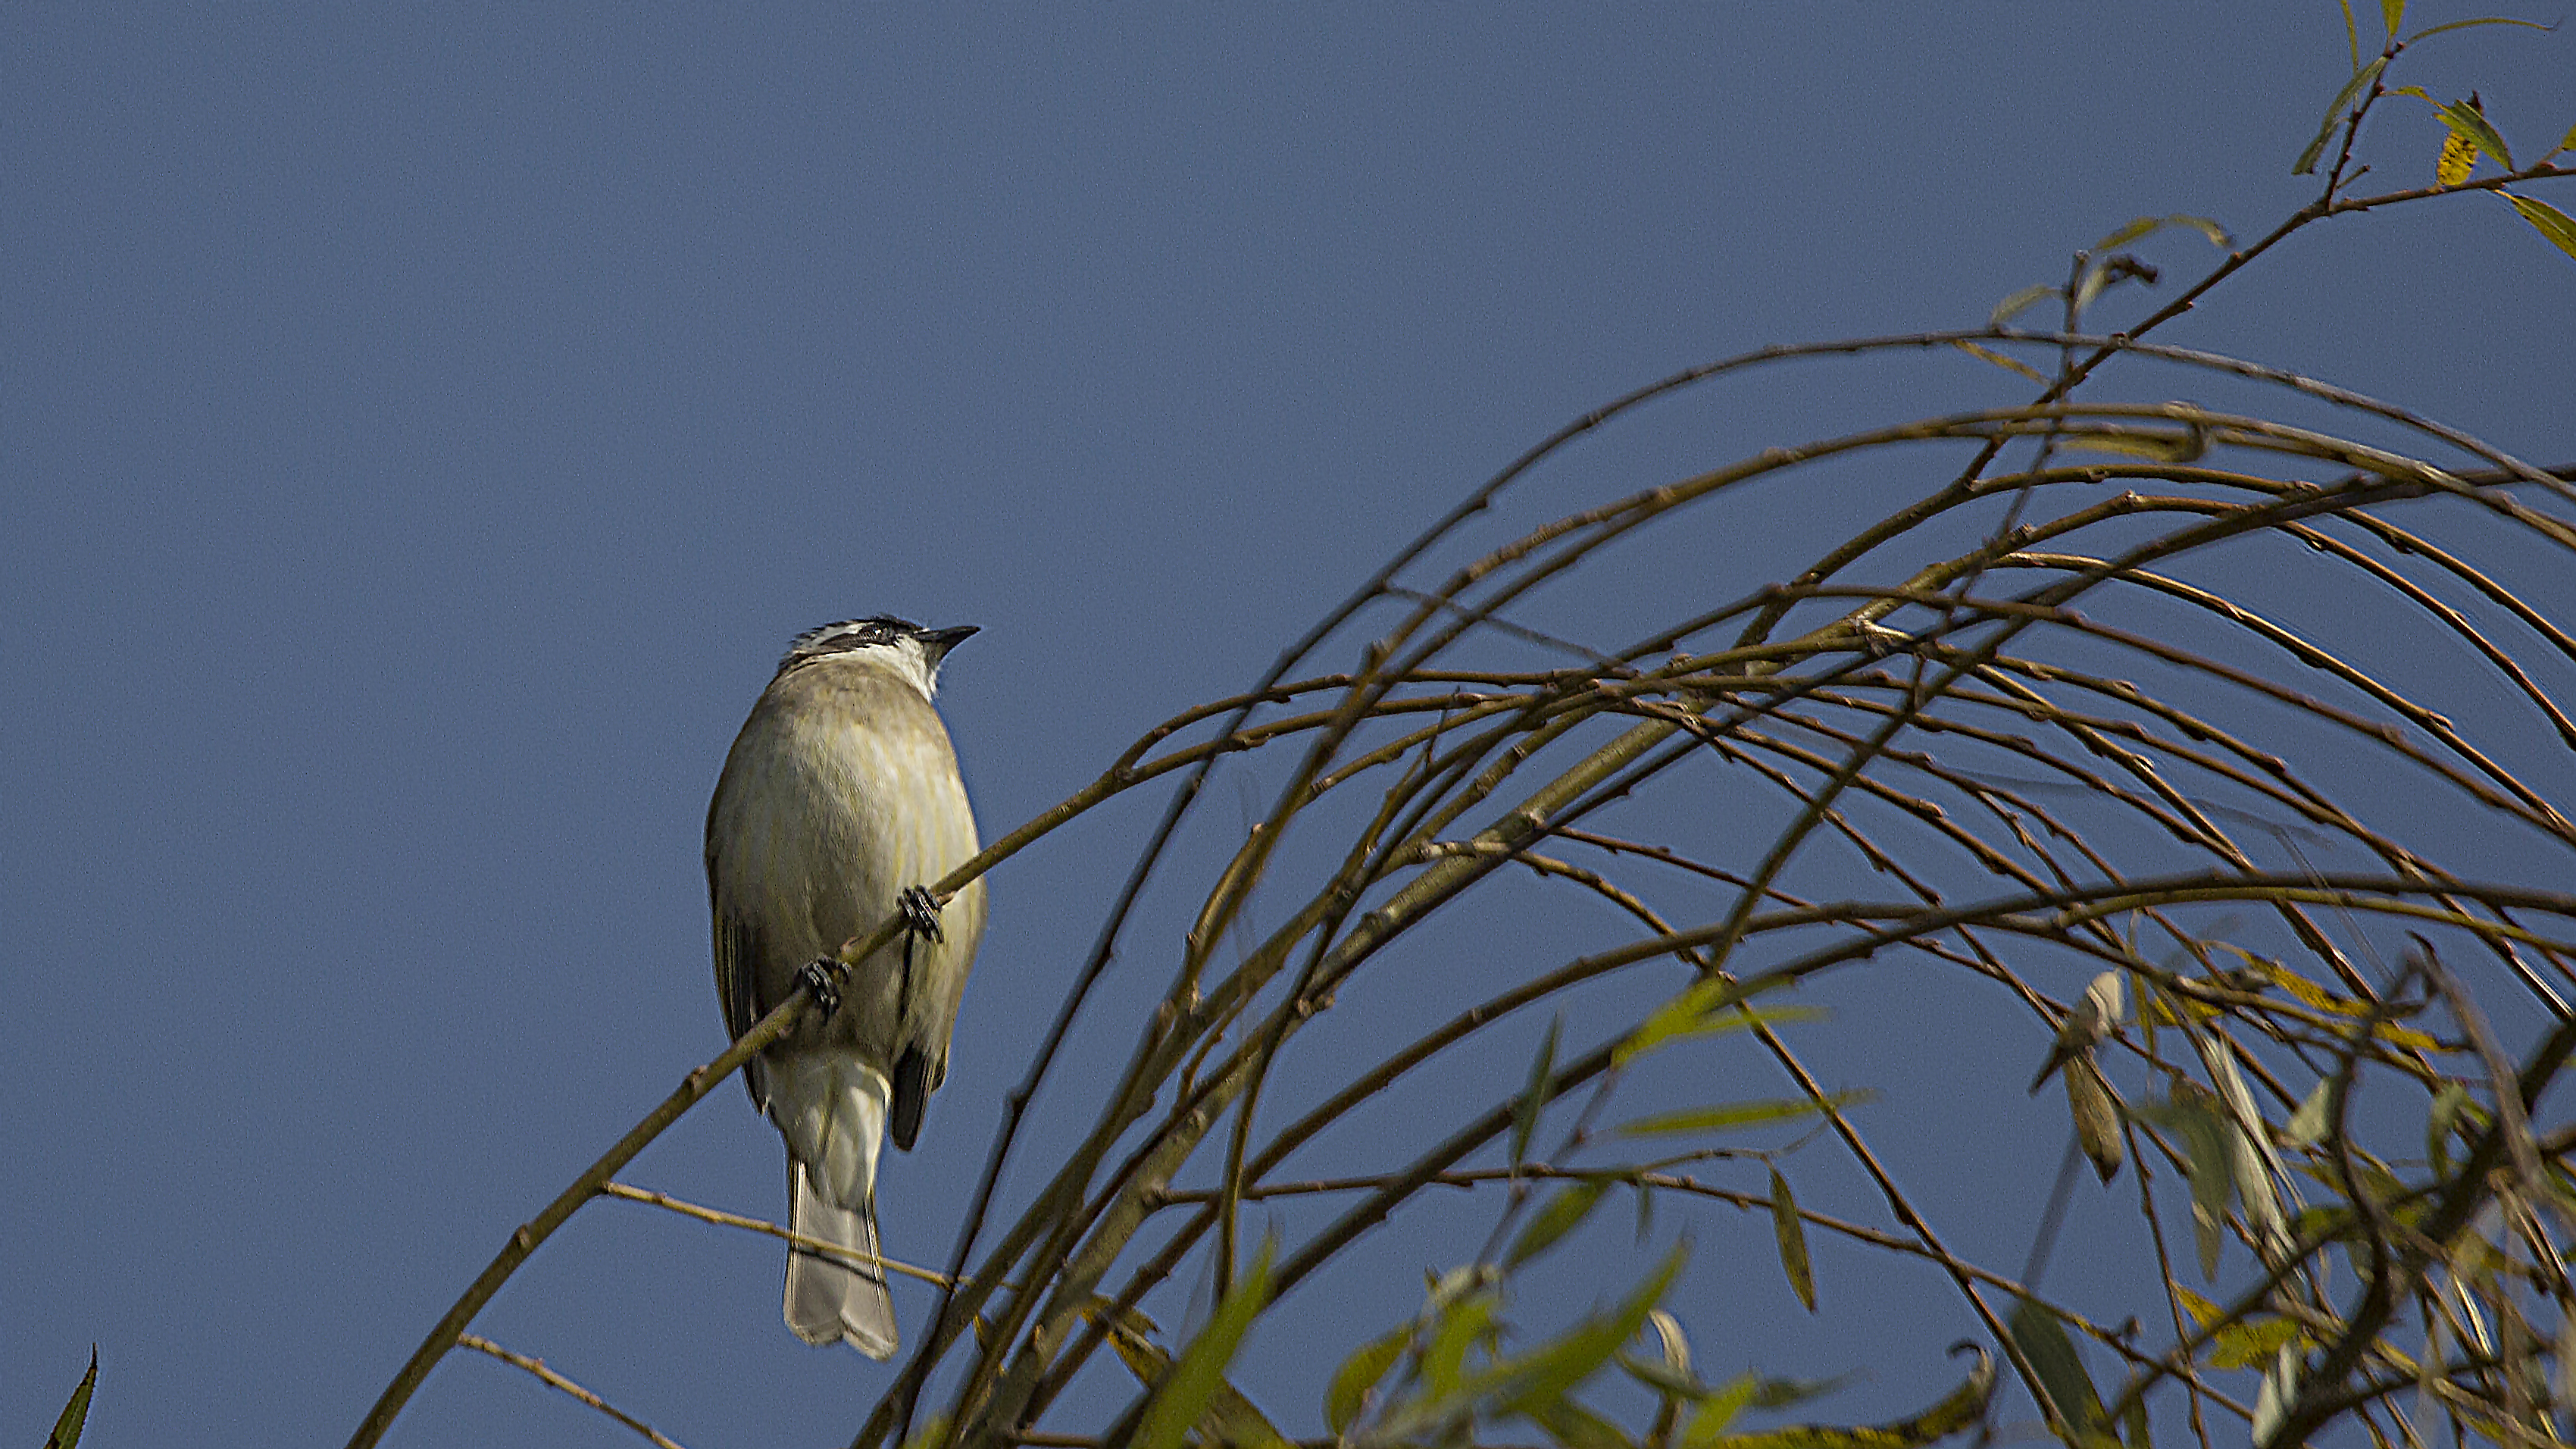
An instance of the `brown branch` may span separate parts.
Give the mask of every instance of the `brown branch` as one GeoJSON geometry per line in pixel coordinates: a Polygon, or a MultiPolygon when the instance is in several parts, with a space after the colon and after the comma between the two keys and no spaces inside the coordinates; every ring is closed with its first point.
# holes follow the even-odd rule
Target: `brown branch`
{"type": "Polygon", "coordinates": [[[659,1207],[674,1213],[708,1223],[757,1233],[780,1239],[801,1252],[864,1267],[874,1267],[944,1287],[950,1282],[944,1275],[903,1262],[795,1232],[768,1221],[708,1208],[656,1191],[641,1189],[613,1180],[601,1185],[600,1194],[659,1207]]]}
{"type": "Polygon", "coordinates": [[[611,1405],[595,1393],[548,1367],[543,1360],[522,1355],[506,1349],[481,1336],[468,1333],[459,1336],[458,1346],[478,1351],[523,1370],[549,1386],[619,1422],[661,1449],[683,1449],[679,1445],[641,1421],[611,1405]]]}

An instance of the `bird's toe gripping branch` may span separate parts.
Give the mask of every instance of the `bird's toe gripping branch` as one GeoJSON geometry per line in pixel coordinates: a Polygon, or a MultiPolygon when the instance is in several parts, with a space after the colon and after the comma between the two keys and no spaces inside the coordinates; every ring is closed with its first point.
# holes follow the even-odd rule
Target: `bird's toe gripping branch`
{"type": "Polygon", "coordinates": [[[937,904],[926,889],[916,885],[904,889],[899,895],[899,903],[910,931],[916,936],[936,941],[942,938],[937,904]]]}
{"type": "Polygon", "coordinates": [[[834,958],[824,957],[808,963],[798,974],[813,1000],[821,1018],[827,1020],[836,1012],[840,1002],[840,994],[836,982],[839,964],[834,958]]]}

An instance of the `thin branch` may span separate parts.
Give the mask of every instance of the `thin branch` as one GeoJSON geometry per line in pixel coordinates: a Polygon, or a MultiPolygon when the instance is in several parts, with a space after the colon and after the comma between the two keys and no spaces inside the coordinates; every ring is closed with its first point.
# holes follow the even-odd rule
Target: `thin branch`
{"type": "Polygon", "coordinates": [[[861,1267],[874,1267],[943,1287],[951,1281],[935,1271],[792,1231],[775,1223],[700,1206],[657,1191],[637,1188],[615,1180],[601,1185],[601,1194],[655,1206],[697,1220],[778,1238],[799,1251],[861,1267]]]}
{"type": "Polygon", "coordinates": [[[641,1421],[611,1405],[595,1393],[550,1368],[541,1360],[510,1351],[481,1336],[468,1333],[459,1336],[458,1346],[481,1352],[525,1371],[549,1386],[602,1413],[643,1437],[659,1449],[683,1449],[679,1445],[641,1421]]]}

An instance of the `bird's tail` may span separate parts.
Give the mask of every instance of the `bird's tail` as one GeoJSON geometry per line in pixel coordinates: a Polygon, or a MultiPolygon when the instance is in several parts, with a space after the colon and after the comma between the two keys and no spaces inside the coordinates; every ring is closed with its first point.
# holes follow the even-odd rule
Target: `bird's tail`
{"type": "MultiPolygon", "coordinates": [[[[873,1258],[879,1250],[874,1198],[875,1169],[890,1094],[885,1075],[852,1052],[827,1050],[792,1053],[769,1063],[770,1113],[787,1141],[790,1162],[791,1230],[873,1258]]],[[[889,1358],[897,1348],[897,1332],[883,1268],[872,1263],[862,1266],[791,1246],[783,1311],[789,1327],[808,1343],[820,1345],[842,1340],[875,1359],[889,1358]]]]}
{"type": "MultiPolygon", "coordinates": [[[[790,1247],[783,1312],[788,1326],[807,1344],[824,1345],[840,1339],[875,1360],[889,1359],[898,1346],[897,1326],[883,1268],[872,1263],[862,1267],[799,1247],[790,1247]]],[[[816,1192],[805,1164],[791,1155],[791,1231],[873,1258],[880,1252],[872,1193],[855,1209],[840,1207],[816,1192]]]]}

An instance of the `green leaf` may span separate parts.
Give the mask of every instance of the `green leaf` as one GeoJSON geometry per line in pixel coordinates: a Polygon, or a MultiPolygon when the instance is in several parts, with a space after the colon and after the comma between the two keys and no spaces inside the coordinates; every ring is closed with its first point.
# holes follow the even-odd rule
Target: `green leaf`
{"type": "MultiPolygon", "coordinates": [[[[1158,1330],[1150,1318],[1133,1308],[1119,1310],[1113,1300],[1095,1294],[1081,1312],[1087,1318],[1103,1323],[1115,1352],[1141,1385],[1151,1390],[1171,1369],[1171,1355],[1153,1340],[1158,1330]]],[[[1212,1402],[1196,1428],[1205,1440],[1245,1449],[1286,1449],[1287,1439],[1247,1397],[1220,1376],[1212,1402]]],[[[944,1434],[935,1433],[909,1442],[907,1449],[920,1449],[943,1442],[944,1434]]]]}
{"type": "MultiPolygon", "coordinates": [[[[1983,1419],[1992,1393],[1995,1371],[1991,1355],[1971,1344],[1960,1344],[1952,1352],[1970,1349],[1977,1353],[1978,1365],[1961,1385],[1922,1412],[1911,1417],[1874,1425],[1850,1426],[1802,1424],[1736,1435],[1687,1434],[1683,1449],[1856,1449],[1911,1449],[1932,1444],[1975,1425],[1983,1419]]],[[[1796,1397],[1810,1397],[1817,1386],[1771,1381],[1762,1387],[1793,1389],[1796,1397]]],[[[1753,1397],[1756,1407],[1774,1407],[1762,1404],[1759,1390],[1753,1397]]]]}
{"type": "Polygon", "coordinates": [[[2105,251],[2138,239],[2152,233],[2161,223],[2158,217],[2140,216],[2098,240],[2091,249],[2096,252],[2105,251]]]}
{"type": "Polygon", "coordinates": [[[1143,1388],[1151,1389],[1170,1368],[1171,1357],[1152,1337],[1158,1330],[1151,1319],[1138,1310],[1115,1311],[1115,1301],[1095,1294],[1083,1311],[1086,1318],[1102,1323],[1113,1348],[1143,1388]]]}
{"type": "Polygon", "coordinates": [[[2385,34],[2392,39],[2396,36],[2402,23],[2407,0],[2380,0],[2385,34]]]}
{"type": "Polygon", "coordinates": [[[1755,1374],[1748,1372],[1726,1382],[1704,1399],[1684,1430],[1680,1441],[1684,1449],[1702,1449],[1714,1443],[1753,1396],[1758,1381],[1755,1374]]]}
{"type": "Polygon", "coordinates": [[[1343,1435],[1358,1418],[1366,1403],[1367,1396],[1401,1358],[1414,1330],[1409,1322],[1360,1346],[1337,1368],[1329,1382],[1323,1402],[1327,1426],[1336,1437],[1343,1435]]]}
{"type": "Polygon", "coordinates": [[[2428,1033],[2391,1022],[2381,1022],[2373,1028],[2373,1036],[2377,1040],[2409,1050],[2430,1054],[2443,1050],[2440,1040],[2428,1033]]]}
{"type": "Polygon", "coordinates": [[[1636,1381],[1661,1395],[1697,1400],[1709,1391],[1686,1371],[1676,1371],[1669,1363],[1640,1357],[1623,1351],[1614,1356],[1615,1362],[1636,1381]]]}
{"type": "Polygon", "coordinates": [[[2347,107],[2365,90],[2377,81],[2387,64],[2387,57],[2383,56],[2374,60],[2357,72],[2338,93],[2328,108],[2316,136],[2300,155],[2293,169],[2293,174],[2303,175],[2312,173],[2320,156],[2347,107]]]}
{"type": "Polygon", "coordinates": [[[2103,263],[2097,261],[2083,270],[2073,297],[2071,310],[2079,318],[2088,311],[2105,286],[2108,273],[2103,263]]]}
{"type": "Polygon", "coordinates": [[[1235,1385],[1220,1379],[1212,1411],[1201,1427],[1206,1440],[1235,1449],[1291,1449],[1291,1442],[1235,1385]]]}
{"type": "Polygon", "coordinates": [[[2562,1319],[2558,1338],[2554,1347],[2556,1396],[2561,1405],[2576,1403],[2576,1314],[2562,1312],[2562,1319]]]}
{"type": "Polygon", "coordinates": [[[1515,1170],[1526,1161],[1526,1153],[1540,1115],[1549,1098],[1552,1085],[1554,1062],[1562,1027],[1562,1013],[1552,1020],[1537,1057],[1533,1062],[1524,1091],[1515,1112],[1509,1160],[1515,1170]]]}
{"type": "Polygon", "coordinates": [[[1568,1449],[1623,1449],[1633,1443],[1615,1424],[1577,1401],[1561,1398],[1531,1411],[1529,1415],[1554,1441],[1568,1449]]]}
{"type": "Polygon", "coordinates": [[[2451,102],[2438,108],[2438,115],[2453,134],[2486,154],[2495,156],[2508,172],[2517,169],[2505,142],[2484,116],[2475,94],[2469,100],[2451,102]]]}
{"type": "Polygon", "coordinates": [[[1455,1333],[1444,1323],[1415,1370],[1426,1391],[1423,1396],[1382,1417],[1369,1435],[1374,1442],[1396,1444],[1429,1437],[1446,1442],[1469,1415],[1481,1412],[1518,1414],[1538,1419],[1605,1364],[1632,1338],[1668,1289],[1686,1257],[1688,1245],[1680,1243],[1613,1313],[1589,1315],[1558,1337],[1522,1355],[1499,1361],[1472,1374],[1462,1372],[1463,1348],[1468,1338],[1492,1338],[1491,1314],[1499,1296],[1491,1286],[1480,1287],[1463,1309],[1482,1308],[1475,1331],[1455,1333]]]}
{"type": "Polygon", "coordinates": [[[2008,1321],[2007,1329],[2040,1380],[2040,1386],[2054,1407],[2051,1416],[2078,1443],[2104,1427],[2105,1410],[2074,1343],[2054,1312],[2026,1298],[2018,1303],[2008,1321]]]}
{"type": "Polygon", "coordinates": [[[1499,1405],[1507,1412],[1530,1413],[1534,1408],[1558,1401],[1602,1367],[1642,1326],[1648,1313],[1659,1304],[1687,1258],[1687,1244],[1676,1244],[1656,1270],[1609,1314],[1590,1317],[1550,1343],[1502,1368],[1499,1405]]]}
{"type": "Polygon", "coordinates": [[[2576,149],[2576,126],[2572,126],[2553,150],[2544,157],[2544,161],[2550,160],[2563,153],[2576,149]]]}
{"type": "Polygon", "coordinates": [[[1567,1185],[1552,1195],[1521,1232],[1507,1253],[1504,1262],[1506,1268],[1516,1267],[1544,1252],[1580,1224],[1594,1210],[1610,1183],[1607,1178],[1587,1178],[1567,1185]]]}
{"type": "Polygon", "coordinates": [[[2366,1016],[2375,1008],[2347,998],[2338,996],[2278,961],[2238,948],[2221,944],[2218,949],[2234,955],[2246,964],[2246,969],[2265,983],[2283,990],[2311,1008],[2348,1017],[2366,1016]]]}
{"type": "Polygon", "coordinates": [[[2104,1183],[2118,1173],[2125,1156],[2117,1100],[2095,1064],[2089,1047],[2066,1065],[2064,1077],[2069,1106],[2079,1143],[2104,1183]]]}
{"type": "Polygon", "coordinates": [[[2232,234],[2224,227],[2212,219],[2190,214],[2170,214],[2163,219],[2163,224],[2170,227],[2179,227],[2197,230],[2216,248],[2225,250],[2233,246],[2232,234]]]}
{"type": "Polygon", "coordinates": [[[1802,1380],[1783,1378],[1765,1378],[1758,1381],[1751,1406],[1763,1410],[1775,1410],[1788,1407],[1835,1392],[1849,1382],[1856,1374],[1847,1373],[1824,1379],[1802,1380]]]}
{"type": "Polygon", "coordinates": [[[1954,339],[1951,345],[1990,364],[2012,371],[2036,383],[2046,386],[2049,382],[2048,377],[2029,365],[1969,341],[1954,339]]]}
{"type": "Polygon", "coordinates": [[[2224,1310],[2212,1300],[2178,1284],[2170,1284],[2171,1289],[2178,1304],[2197,1327],[2206,1328],[2224,1316],[2224,1310]]]}
{"type": "Polygon", "coordinates": [[[1202,1421],[1223,1383],[1223,1375],[1269,1296],[1277,1241],[1275,1234],[1266,1238],[1246,1273],[1218,1305],[1208,1324],[1184,1351],[1146,1409],[1135,1443],[1141,1449],[1178,1449],[1185,1435],[1202,1421]]]}
{"type": "Polygon", "coordinates": [[[1756,1008],[1737,1004],[1702,1016],[1699,1021],[1683,1024],[1661,1033],[1652,1045],[1657,1048],[1704,1037],[1746,1030],[1758,1025],[1792,1024],[1824,1019],[1830,1014],[1820,1006],[1783,1006],[1756,1008]]]}
{"type": "Polygon", "coordinates": [[[96,1346],[93,1345],[88,1370],[61,1413],[47,1441],[46,1449],[74,1449],[80,1438],[94,1389],[98,1363],[96,1346]]]}
{"type": "Polygon", "coordinates": [[[1492,1336],[1500,1307],[1499,1295],[1489,1284],[1447,1304],[1440,1313],[1416,1367],[1429,1395],[1436,1399],[1454,1394],[1466,1380],[1465,1361],[1470,1347],[1492,1336]]]}
{"type": "Polygon", "coordinates": [[[2228,1138],[2233,1128],[2213,1110],[2206,1093],[2194,1090],[2187,1094],[2179,1082],[2169,1105],[2140,1108],[2136,1115],[2182,1137],[2185,1150],[2185,1170],[2192,1189],[2192,1207],[2199,1263],[2205,1278],[2214,1280],[2229,1203],[2235,1186],[2228,1138]]]}
{"type": "Polygon", "coordinates": [[[1875,1093],[1864,1090],[1832,1094],[1824,1099],[1775,1099],[1671,1111],[1642,1118],[1614,1129],[1614,1135],[1629,1137],[1656,1136],[1708,1132],[1774,1123],[1813,1115],[1827,1107],[1836,1109],[1874,1099],[1875,1093]]]}
{"type": "MultiPolygon", "coordinates": [[[[2357,1158],[2351,1163],[2362,1195],[2381,1205],[2381,1210],[2403,1223],[2410,1222],[2424,1211],[2423,1203],[2401,1204],[2398,1200],[2411,1195],[2408,1186],[2388,1170],[2365,1159],[2357,1158]]],[[[2345,1186],[2340,1165],[2302,1163],[2296,1170],[2331,1191],[2343,1193],[2345,1186]]]]}
{"type": "Polygon", "coordinates": [[[2437,1177],[2447,1177],[2451,1170],[2449,1141],[2453,1127],[2469,1104],[2468,1088],[2462,1083],[2446,1082],[2437,1091],[2429,1107],[2426,1134],[2427,1157],[2437,1177]]]}
{"type": "Polygon", "coordinates": [[[2153,1442],[2146,1410],[2145,1395],[2139,1394],[2131,1398],[2122,1418],[2123,1438],[2127,1449],[2153,1449],[2153,1442]]]}
{"type": "Polygon", "coordinates": [[[1804,1307],[1812,1313],[1817,1309],[1810,1257],[1802,1222],[1790,1186],[1774,1166],[1768,1175],[1771,1209],[1781,1262],[1791,1287],[1804,1307]]]}
{"type": "Polygon", "coordinates": [[[1779,1015],[1739,1012],[1720,1016],[1748,999],[1792,984],[1787,978],[1757,979],[1749,983],[1709,976],[1682,991],[1651,1013],[1643,1023],[1613,1050],[1613,1070],[1671,1042],[1712,1032],[1741,1029],[1761,1021],[1811,1019],[1812,1008],[1773,1008],[1779,1015]]]}
{"type": "Polygon", "coordinates": [[[2296,1238],[2321,1242],[2341,1240],[2349,1229],[2360,1220],[2354,1209],[2327,1205],[2304,1206],[2290,1222],[2291,1232],[2296,1238]]]}
{"type": "Polygon", "coordinates": [[[2416,1389],[2423,1403],[2433,1403],[2437,1397],[2437,1383],[2445,1377],[2445,1315],[2432,1315],[2426,1324],[2423,1350],[2416,1357],[2416,1389]]]}
{"type": "Polygon", "coordinates": [[[2284,1317],[2269,1317],[2238,1322],[2219,1330],[2213,1339],[2208,1361],[2212,1368],[2234,1370],[2265,1364],[2272,1360],[2284,1346],[2302,1342],[2303,1336],[2298,1321],[2284,1317]]]}
{"type": "Polygon", "coordinates": [[[1612,1067],[1616,1071],[1693,1026],[1707,1014],[1744,996],[1741,983],[1718,976],[1709,976],[1693,983],[1656,1009],[1614,1049],[1612,1067]]]}
{"type": "Polygon", "coordinates": [[[1956,1389],[1913,1417],[1869,1426],[1796,1425],[1715,1440],[1706,1449],[1906,1449],[1933,1444],[1983,1421],[1996,1379],[1993,1357],[1975,1344],[1963,1343],[1953,1347],[1952,1352],[1974,1351],[1978,1365],[1956,1389]]]}
{"type": "Polygon", "coordinates": [[[1928,1444],[1962,1431],[1984,1419],[1993,1390],[1996,1372],[1993,1358],[1984,1348],[1964,1341],[1949,1350],[1953,1356],[1964,1350],[1974,1352],[1978,1365],[1957,1388],[1914,1418],[1886,1426],[1891,1437],[1901,1444],[1928,1444]]]}
{"type": "Polygon", "coordinates": [[[2576,258],[2576,220],[2546,203],[2515,194],[2503,193],[2523,218],[2552,243],[2572,258],[2576,258]]]}
{"type": "Polygon", "coordinates": [[[2294,1112],[2283,1129],[2285,1145],[2296,1147],[2310,1146],[2322,1141],[2328,1126],[2328,1100],[2332,1087],[2332,1078],[2320,1080],[2294,1112]]]}
{"type": "Polygon", "coordinates": [[[2264,1252],[2286,1247],[2287,1215],[2271,1175],[2288,1171],[2271,1145],[2270,1130],[2235,1063],[2235,1047],[2222,1032],[2194,1032],[2194,1050],[2200,1055],[2217,1092],[2209,1099],[2229,1129],[2225,1135],[2232,1186],[2251,1236],[2264,1252]]]}
{"type": "Polygon", "coordinates": [[[1989,326],[2003,328],[2016,316],[2048,298],[2063,295],[2062,289],[2054,285],[2038,284],[2021,289],[2009,295],[1996,305],[1990,315],[1989,326]]]}
{"type": "Polygon", "coordinates": [[[2492,25],[2504,25],[2535,29],[2545,32],[2553,28],[2536,22],[2506,17],[2484,17],[2440,24],[2417,32],[2405,39],[2408,46],[2439,33],[2492,25]]]}
{"type": "Polygon", "coordinates": [[[2142,238],[2160,230],[2175,228],[2197,231],[2221,250],[2233,244],[2226,230],[2212,219],[2190,214],[2169,214],[2162,216],[2143,216],[2136,218],[2097,241],[2090,250],[2100,253],[2142,238]]]}

